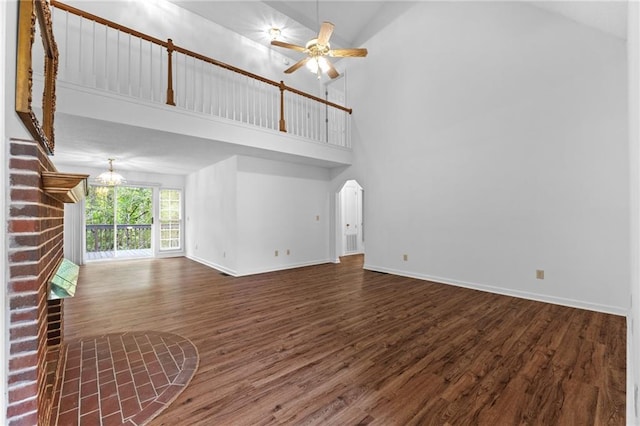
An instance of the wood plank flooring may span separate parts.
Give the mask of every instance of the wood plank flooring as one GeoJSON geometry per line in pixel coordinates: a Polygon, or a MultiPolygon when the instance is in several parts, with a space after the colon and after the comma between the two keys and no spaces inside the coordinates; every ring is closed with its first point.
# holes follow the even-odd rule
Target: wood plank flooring
{"type": "Polygon", "coordinates": [[[231,277],[184,258],[92,263],[82,267],[76,297],[65,301],[65,338],[68,342],[81,337],[124,331],[147,330],[169,331],[190,339],[199,350],[200,367],[188,388],[150,425],[265,425],[276,424],[369,425],[510,425],[514,424],[567,425],[625,424],[626,325],[624,317],[591,312],[362,270],[362,256],[349,256],[343,262],[238,278],[231,277]]]}

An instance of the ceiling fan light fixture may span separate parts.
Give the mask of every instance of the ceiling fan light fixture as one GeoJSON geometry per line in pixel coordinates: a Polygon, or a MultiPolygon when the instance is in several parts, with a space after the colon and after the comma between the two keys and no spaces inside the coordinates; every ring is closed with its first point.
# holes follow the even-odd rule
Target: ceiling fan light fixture
{"type": "Polygon", "coordinates": [[[97,176],[96,180],[105,185],[110,186],[116,186],[126,182],[123,176],[113,170],[113,163],[114,159],[108,159],[109,163],[109,170],[104,172],[97,176]]]}
{"type": "Polygon", "coordinates": [[[310,72],[318,75],[319,68],[322,73],[327,73],[330,67],[328,61],[325,57],[320,56],[310,59],[305,65],[310,72]]]}

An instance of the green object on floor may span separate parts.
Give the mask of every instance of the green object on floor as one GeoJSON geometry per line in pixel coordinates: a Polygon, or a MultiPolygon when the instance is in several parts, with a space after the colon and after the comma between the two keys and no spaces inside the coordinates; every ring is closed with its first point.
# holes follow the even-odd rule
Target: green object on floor
{"type": "Polygon", "coordinates": [[[71,297],[73,297],[75,293],[79,272],[79,266],[66,259],[63,259],[50,281],[50,285],[49,300],[71,297]]]}

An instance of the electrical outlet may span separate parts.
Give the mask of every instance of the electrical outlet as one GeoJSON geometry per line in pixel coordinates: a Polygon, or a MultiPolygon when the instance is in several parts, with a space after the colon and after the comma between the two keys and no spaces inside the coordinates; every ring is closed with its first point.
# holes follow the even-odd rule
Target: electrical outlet
{"type": "Polygon", "coordinates": [[[287,255],[290,255],[290,249],[287,249],[286,252],[287,255]]]}
{"type": "Polygon", "coordinates": [[[403,261],[408,261],[408,254],[404,254],[403,257],[403,261]]]}
{"type": "Polygon", "coordinates": [[[544,280],[544,270],[536,270],[536,279],[544,280]]]}
{"type": "Polygon", "coordinates": [[[275,250],[274,256],[277,257],[278,257],[279,253],[278,250],[275,250]]]}
{"type": "Polygon", "coordinates": [[[226,252],[227,251],[223,252],[223,258],[226,258],[226,252]]]}

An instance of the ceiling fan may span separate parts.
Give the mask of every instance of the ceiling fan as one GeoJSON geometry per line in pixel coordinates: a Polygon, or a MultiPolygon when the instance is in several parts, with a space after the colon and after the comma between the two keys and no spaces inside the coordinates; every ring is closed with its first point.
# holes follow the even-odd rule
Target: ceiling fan
{"type": "Polygon", "coordinates": [[[332,79],[338,77],[339,73],[327,57],[365,57],[368,53],[366,48],[353,48],[331,49],[329,42],[330,38],[335,26],[329,22],[323,22],[321,26],[317,37],[308,41],[304,47],[276,40],[271,41],[272,45],[290,49],[307,54],[308,56],[299,61],[289,68],[283,71],[288,74],[293,72],[305,65],[320,78],[322,72],[325,72],[332,79]]]}

